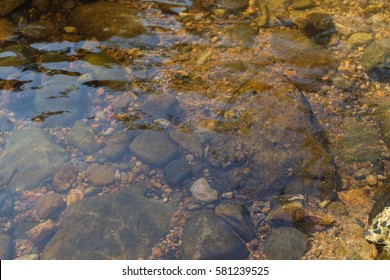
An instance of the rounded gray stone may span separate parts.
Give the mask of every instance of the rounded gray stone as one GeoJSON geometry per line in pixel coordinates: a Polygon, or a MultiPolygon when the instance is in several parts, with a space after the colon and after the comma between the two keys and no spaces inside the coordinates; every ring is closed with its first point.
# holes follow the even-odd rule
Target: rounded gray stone
{"type": "Polygon", "coordinates": [[[144,130],[146,131],[141,131],[139,135],[135,138],[129,146],[129,149],[138,157],[143,161],[148,164],[157,166],[161,166],[165,164],[175,157],[179,153],[176,147],[171,140],[167,133],[158,131],[144,130]]]}

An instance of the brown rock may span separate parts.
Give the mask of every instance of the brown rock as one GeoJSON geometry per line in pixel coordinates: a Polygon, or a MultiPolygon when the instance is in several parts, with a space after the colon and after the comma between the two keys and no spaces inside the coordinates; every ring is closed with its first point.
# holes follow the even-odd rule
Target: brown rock
{"type": "Polygon", "coordinates": [[[50,219],[49,219],[39,224],[27,232],[27,235],[32,241],[36,246],[40,246],[44,245],[55,232],[56,227],[54,222],[50,219]]]}
{"type": "Polygon", "coordinates": [[[374,203],[374,202],[370,197],[369,190],[365,189],[352,189],[350,190],[349,190],[338,192],[338,196],[341,201],[346,205],[349,210],[353,210],[357,211],[363,215],[368,215],[368,214],[374,203]]]}
{"type": "Polygon", "coordinates": [[[66,191],[70,189],[72,184],[74,183],[76,179],[78,174],[78,170],[77,169],[73,164],[69,163],[64,163],[56,173],[54,177],[53,182],[54,189],[58,192],[62,192],[66,191]]]}
{"type": "Polygon", "coordinates": [[[291,222],[301,229],[306,232],[315,232],[324,230],[327,227],[332,226],[335,222],[334,218],[321,212],[317,210],[304,208],[302,203],[299,201],[294,201],[285,204],[271,211],[266,217],[267,221],[275,223],[282,221],[283,222],[291,222]]]}
{"type": "Polygon", "coordinates": [[[365,179],[369,186],[376,186],[378,182],[377,177],[375,175],[369,174],[371,175],[367,175],[365,179]]]}
{"type": "Polygon", "coordinates": [[[113,171],[112,171],[107,167],[103,165],[99,164],[93,164],[88,168],[87,173],[87,177],[94,185],[99,186],[109,185],[115,181],[115,175],[113,171]]]}
{"type": "Polygon", "coordinates": [[[53,218],[57,215],[59,211],[63,208],[64,204],[64,202],[60,194],[52,193],[41,197],[36,201],[34,206],[37,214],[40,219],[45,219],[49,217],[53,218]]]}
{"type": "Polygon", "coordinates": [[[13,31],[14,27],[12,23],[5,19],[0,19],[0,42],[4,41],[9,40],[13,37],[14,33],[13,31]]]}
{"type": "Polygon", "coordinates": [[[84,196],[83,192],[77,189],[72,189],[71,191],[70,189],[68,196],[66,197],[66,201],[67,207],[75,202],[82,200],[84,197],[84,196]]]}

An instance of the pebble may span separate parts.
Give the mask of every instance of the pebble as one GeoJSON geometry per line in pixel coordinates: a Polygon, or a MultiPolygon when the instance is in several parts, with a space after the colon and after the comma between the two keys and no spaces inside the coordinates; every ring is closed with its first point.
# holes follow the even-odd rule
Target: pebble
{"type": "Polygon", "coordinates": [[[49,219],[39,224],[27,232],[27,235],[32,241],[36,246],[41,245],[46,242],[51,235],[54,234],[55,230],[56,227],[54,222],[50,219],[49,219]]]}
{"type": "Polygon", "coordinates": [[[365,179],[369,186],[376,186],[378,182],[377,179],[378,178],[374,175],[370,174],[371,175],[367,175],[365,179]]]}
{"type": "Polygon", "coordinates": [[[193,199],[200,202],[211,202],[217,200],[218,196],[218,192],[214,189],[211,188],[209,184],[205,178],[201,178],[196,181],[193,184],[190,189],[192,196],[193,199]]]}
{"type": "Polygon", "coordinates": [[[233,192],[227,192],[225,193],[224,193],[220,196],[222,196],[222,198],[228,199],[232,199],[233,197],[233,192]]]}
{"type": "Polygon", "coordinates": [[[69,206],[74,203],[78,201],[81,201],[84,197],[84,196],[83,192],[77,189],[72,189],[71,191],[70,189],[68,196],[66,198],[66,202],[67,206],[69,206]]]}
{"type": "Polygon", "coordinates": [[[157,246],[153,248],[152,251],[153,256],[157,258],[161,258],[164,257],[165,254],[161,247],[157,246]]]}

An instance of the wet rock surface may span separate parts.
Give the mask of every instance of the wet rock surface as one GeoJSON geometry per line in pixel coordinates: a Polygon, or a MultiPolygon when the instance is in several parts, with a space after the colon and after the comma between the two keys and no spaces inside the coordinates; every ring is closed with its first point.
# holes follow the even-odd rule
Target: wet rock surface
{"type": "Polygon", "coordinates": [[[61,196],[61,195],[54,193],[53,194],[49,194],[41,197],[34,203],[34,207],[39,218],[41,219],[45,219],[49,217],[54,218],[56,217],[65,205],[64,201],[61,196]]]}
{"type": "Polygon", "coordinates": [[[69,133],[67,137],[67,139],[71,144],[75,146],[83,152],[87,154],[90,154],[95,152],[99,149],[95,140],[95,136],[91,128],[86,124],[82,122],[76,122],[75,124],[69,133]]]}
{"type": "Polygon", "coordinates": [[[167,181],[171,184],[176,186],[181,183],[190,178],[192,174],[192,170],[190,165],[186,162],[182,160],[174,160],[167,164],[164,168],[164,173],[167,181]]]}
{"type": "Polygon", "coordinates": [[[0,42],[4,41],[9,40],[13,37],[14,33],[14,27],[12,23],[5,19],[0,19],[0,42]]]}
{"type": "Polygon", "coordinates": [[[374,78],[381,80],[390,80],[390,39],[384,39],[382,40],[375,41],[368,46],[365,50],[362,60],[363,67],[365,71],[374,76],[374,78]]]}
{"type": "Polygon", "coordinates": [[[72,204],[65,212],[63,221],[55,235],[45,247],[42,255],[43,259],[130,259],[145,258],[151,254],[151,249],[168,229],[170,217],[176,209],[177,205],[174,200],[169,203],[147,199],[143,194],[146,183],[141,182],[126,189],[122,190],[114,194],[85,199],[80,202],[72,204]]]}
{"type": "Polygon", "coordinates": [[[92,182],[94,186],[102,186],[110,184],[114,182],[115,180],[115,173],[107,167],[103,165],[99,164],[94,164],[90,165],[86,172],[87,178],[92,182]]]}
{"type": "Polygon", "coordinates": [[[158,131],[145,130],[140,132],[139,134],[132,142],[129,146],[130,150],[145,163],[157,166],[160,166],[165,164],[175,157],[178,153],[176,146],[175,146],[167,133],[158,131]]]}
{"type": "Polygon", "coordinates": [[[267,237],[264,248],[265,253],[268,259],[275,260],[298,260],[302,258],[307,249],[308,241],[308,236],[304,234],[298,230],[294,228],[286,227],[282,227],[276,229],[267,237]]]}
{"type": "Polygon", "coordinates": [[[0,175],[4,178],[9,178],[15,172],[13,177],[7,186],[13,191],[20,190],[18,191],[30,190],[39,187],[43,181],[53,176],[60,166],[65,162],[68,157],[68,153],[62,147],[57,144],[49,133],[41,129],[35,128],[26,128],[14,133],[7,141],[7,145],[0,159],[0,175]]]}
{"type": "Polygon", "coordinates": [[[24,0],[1,0],[0,3],[0,16],[3,16],[8,14],[21,5],[25,2],[27,2],[24,0]]]}
{"type": "Polygon", "coordinates": [[[120,132],[115,134],[109,137],[104,148],[102,150],[102,155],[108,159],[112,161],[115,161],[120,159],[128,153],[128,147],[130,143],[134,138],[135,136],[133,132],[123,131],[120,132]]]}
{"type": "Polygon", "coordinates": [[[3,231],[1,229],[0,234],[0,259],[2,260],[6,260],[12,258],[13,251],[12,247],[13,247],[12,237],[3,231]]]}
{"type": "Polygon", "coordinates": [[[106,40],[113,36],[129,38],[137,36],[143,33],[144,28],[136,16],[137,10],[127,6],[117,3],[92,3],[90,4],[82,5],[75,9],[69,19],[70,22],[80,33],[89,38],[94,37],[100,40],[106,40]]]}
{"type": "Polygon", "coordinates": [[[183,243],[182,252],[183,259],[190,260],[195,260],[220,259],[224,260],[229,259],[246,259],[249,253],[245,246],[230,229],[224,221],[216,216],[211,211],[203,210],[194,213],[190,219],[186,224],[183,231],[182,240],[183,243]]]}
{"type": "Polygon", "coordinates": [[[78,174],[79,173],[77,168],[71,163],[64,163],[55,174],[53,181],[53,185],[54,189],[58,192],[63,192],[69,190],[76,179],[78,174]]]}

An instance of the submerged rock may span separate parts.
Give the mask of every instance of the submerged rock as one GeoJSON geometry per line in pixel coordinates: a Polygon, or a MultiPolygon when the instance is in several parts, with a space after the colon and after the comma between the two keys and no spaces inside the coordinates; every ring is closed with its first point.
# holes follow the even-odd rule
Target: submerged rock
{"type": "Polygon", "coordinates": [[[5,19],[0,19],[0,42],[6,41],[11,39],[14,35],[14,27],[12,23],[5,19]]]}
{"type": "Polygon", "coordinates": [[[142,105],[142,111],[145,113],[146,117],[150,118],[152,121],[159,118],[163,118],[168,120],[175,116],[176,116],[178,103],[176,98],[172,95],[168,94],[149,94],[145,101],[142,105]]]}
{"type": "Polygon", "coordinates": [[[13,254],[13,244],[12,237],[6,233],[2,230],[0,230],[0,259],[3,260],[11,259],[13,254]]]}
{"type": "Polygon", "coordinates": [[[336,67],[331,55],[326,49],[315,43],[303,34],[293,30],[289,30],[287,31],[279,31],[272,35],[271,42],[272,49],[279,60],[286,63],[296,71],[295,76],[289,76],[292,82],[303,89],[312,90],[318,89],[324,82],[320,79],[332,69],[336,67]]]}
{"type": "Polygon", "coordinates": [[[74,203],[66,209],[62,222],[57,232],[44,249],[42,255],[42,259],[129,259],[146,258],[151,254],[151,250],[160,240],[164,233],[168,230],[171,216],[179,205],[175,199],[168,203],[161,201],[148,199],[144,195],[146,182],[140,182],[130,187],[113,194],[88,198],[74,203]]]}
{"type": "Polygon", "coordinates": [[[79,33],[89,38],[95,37],[99,40],[105,40],[111,37],[118,37],[131,38],[140,35],[144,32],[144,26],[141,24],[136,15],[137,11],[132,8],[119,3],[91,3],[93,4],[80,5],[72,12],[69,18],[70,25],[74,25],[79,33]]]}
{"type": "Polygon", "coordinates": [[[90,165],[86,173],[87,177],[94,185],[95,186],[101,186],[108,185],[114,182],[115,180],[115,173],[109,168],[103,165],[99,164],[94,164],[90,165]]]}
{"type": "Polygon", "coordinates": [[[40,20],[42,21],[36,21],[24,26],[19,27],[19,31],[22,36],[34,39],[43,39],[48,37],[51,36],[55,28],[55,27],[50,21],[44,20],[40,20]]]}
{"type": "Polygon", "coordinates": [[[215,209],[214,213],[225,221],[234,232],[247,242],[248,242],[255,238],[255,233],[254,228],[250,214],[247,208],[243,205],[239,203],[234,202],[232,203],[218,205],[215,209]]]}
{"type": "Polygon", "coordinates": [[[376,162],[381,153],[380,140],[379,133],[375,129],[371,127],[366,123],[349,123],[348,127],[344,131],[342,137],[338,140],[337,144],[333,150],[334,154],[341,160],[347,163],[356,162],[366,162],[364,161],[376,162]]]}
{"type": "Polygon", "coordinates": [[[170,137],[176,142],[183,148],[188,151],[194,154],[195,156],[200,157],[202,156],[202,152],[201,139],[196,133],[192,132],[183,132],[176,130],[172,130],[170,133],[170,137]]]}
{"type": "Polygon", "coordinates": [[[153,131],[149,130],[145,130],[140,132],[138,136],[133,140],[129,147],[132,152],[143,161],[148,164],[157,166],[161,166],[165,164],[175,157],[178,153],[176,146],[172,142],[169,136],[166,132],[153,131]]]}
{"type": "Polygon", "coordinates": [[[125,155],[128,154],[128,147],[130,143],[133,139],[134,137],[134,133],[127,131],[121,131],[109,137],[107,141],[105,146],[102,151],[102,155],[111,161],[116,161],[120,159],[125,155]]]}
{"type": "Polygon", "coordinates": [[[39,218],[41,219],[45,219],[49,217],[54,218],[65,205],[65,203],[60,194],[53,193],[51,194],[45,195],[41,197],[35,202],[34,207],[39,218]]]}
{"type": "Polygon", "coordinates": [[[390,39],[383,39],[381,40],[375,41],[368,46],[365,50],[362,58],[362,62],[364,71],[371,75],[374,78],[380,80],[385,80],[390,79],[390,39]]]}
{"type": "Polygon", "coordinates": [[[72,185],[75,181],[79,172],[77,168],[71,163],[64,163],[60,168],[55,174],[53,181],[53,185],[54,189],[58,192],[64,192],[70,189],[72,185]]]}
{"type": "Polygon", "coordinates": [[[214,189],[211,188],[208,182],[205,178],[200,178],[192,184],[190,190],[192,194],[192,198],[197,201],[202,202],[209,203],[214,201],[217,200],[218,196],[218,192],[214,189]]]}
{"type": "Polygon", "coordinates": [[[249,253],[244,243],[232,232],[227,224],[223,220],[216,216],[210,211],[204,210],[196,211],[193,215],[187,222],[183,230],[182,239],[182,255],[184,260],[205,260],[214,259],[225,260],[230,259],[235,260],[246,259],[249,253]]]}
{"type": "Polygon", "coordinates": [[[187,179],[189,179],[192,173],[192,169],[190,165],[186,162],[182,160],[173,160],[168,164],[164,167],[164,171],[165,177],[168,182],[169,183],[175,186],[183,182],[187,179]]]}
{"type": "Polygon", "coordinates": [[[3,153],[0,158],[0,176],[4,178],[9,178],[15,173],[11,181],[9,182],[8,187],[13,191],[19,190],[20,191],[31,190],[40,186],[43,181],[52,177],[58,169],[68,158],[68,154],[65,149],[57,144],[49,133],[39,128],[25,128],[16,132],[12,136],[8,138],[6,146],[3,153]]]}
{"type": "Polygon", "coordinates": [[[4,16],[10,13],[15,9],[27,1],[25,0],[0,0],[0,17],[4,16]]]}
{"type": "Polygon", "coordinates": [[[83,152],[88,154],[92,154],[98,150],[97,142],[96,144],[95,136],[92,130],[88,125],[80,121],[75,124],[69,133],[66,139],[70,142],[69,143],[75,146],[83,152]]]}
{"type": "Polygon", "coordinates": [[[307,235],[294,228],[288,227],[281,227],[272,231],[266,239],[265,241],[264,250],[265,253],[270,260],[298,260],[302,258],[306,251],[309,239],[307,235]]]}

